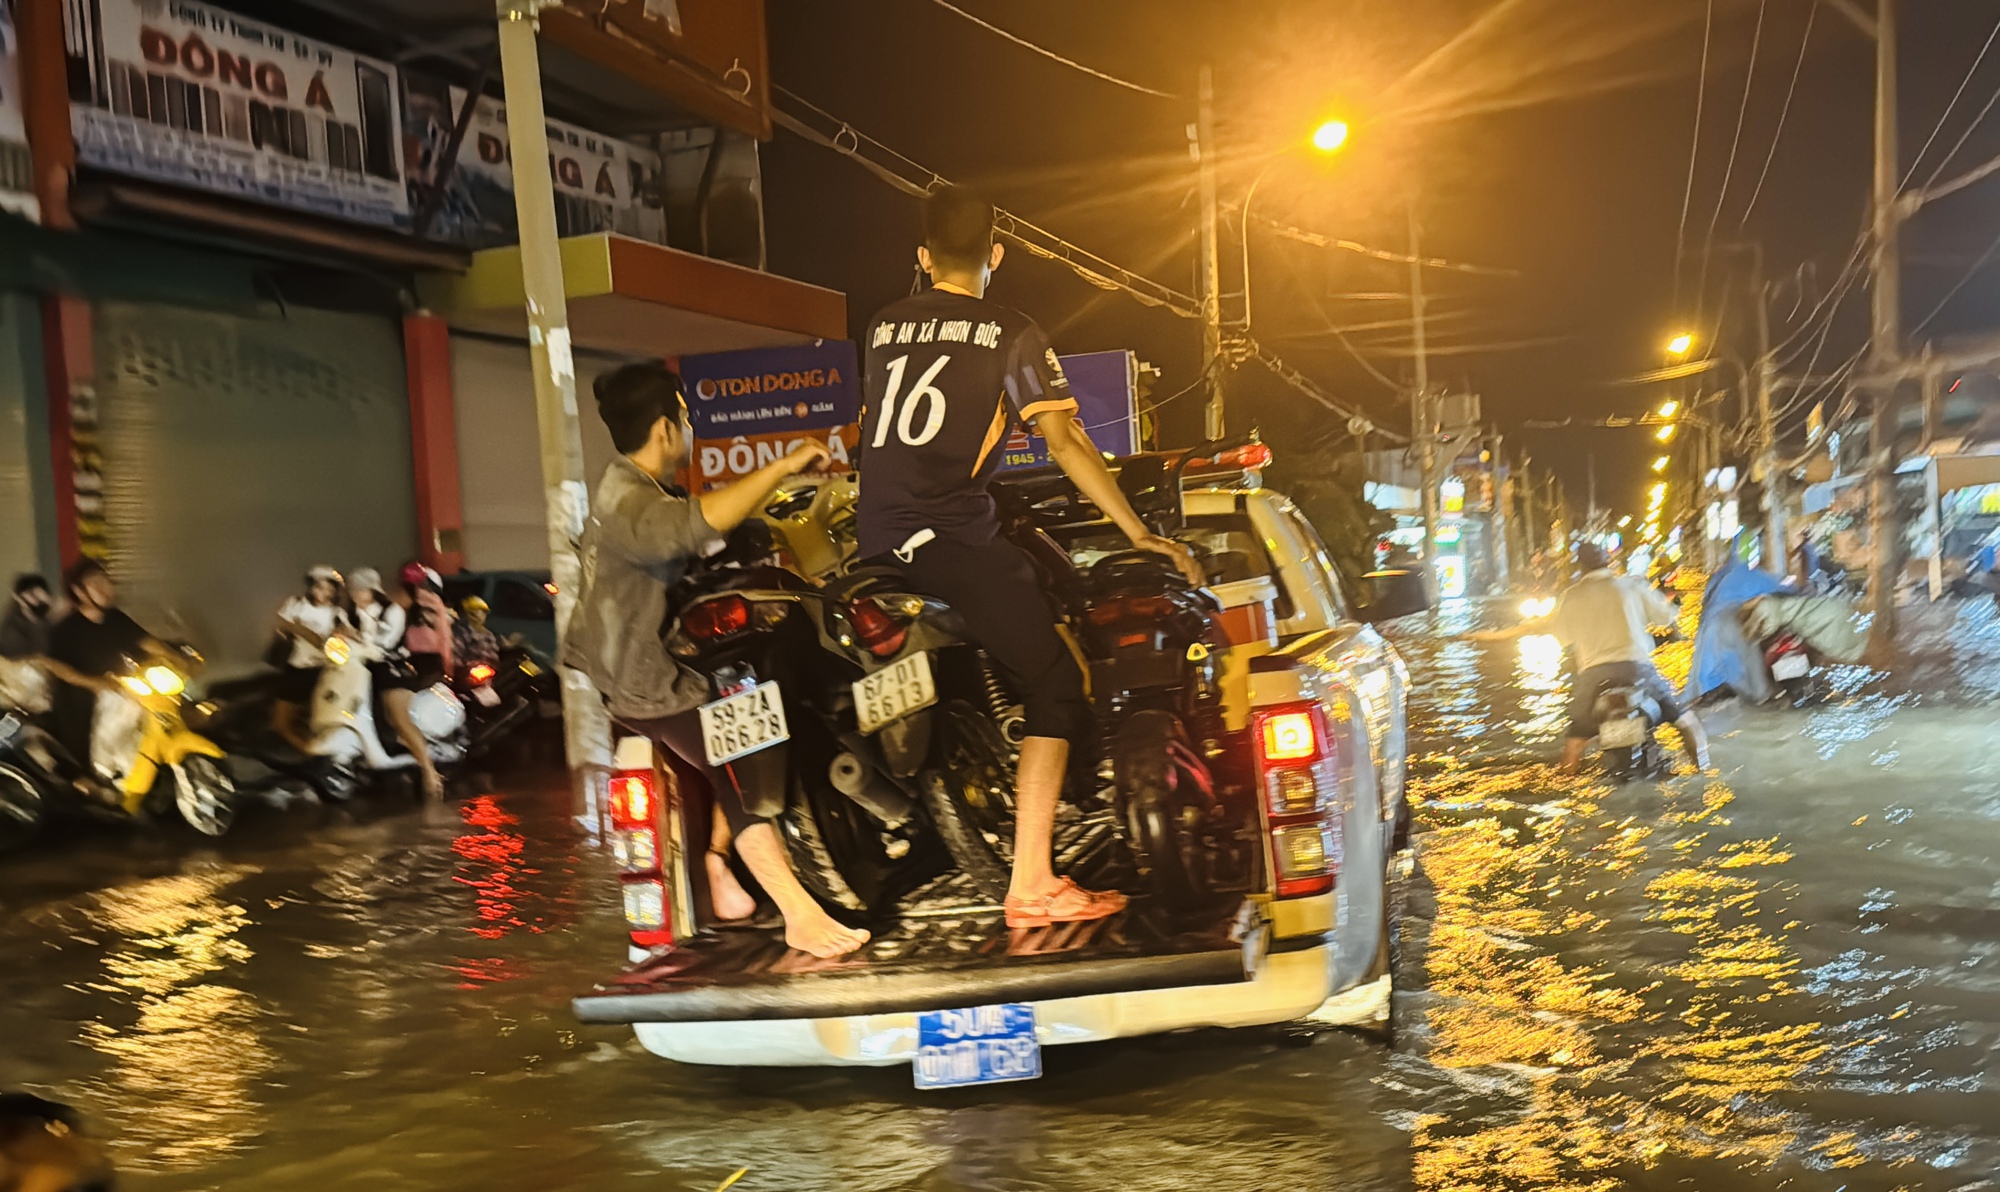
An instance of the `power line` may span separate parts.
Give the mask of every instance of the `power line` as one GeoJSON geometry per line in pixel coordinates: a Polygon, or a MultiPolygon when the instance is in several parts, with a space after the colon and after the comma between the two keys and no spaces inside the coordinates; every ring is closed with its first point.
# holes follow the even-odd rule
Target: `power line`
{"type": "Polygon", "coordinates": [[[1681,269],[1686,247],[1685,243],[1687,219],[1690,210],[1698,157],[1705,104],[1705,97],[1714,11],[1714,0],[1706,0],[1703,47],[1698,82],[1694,129],[1674,261],[1674,309],[1679,309],[1681,269]]]}
{"type": "Polygon", "coordinates": [[[1738,114],[1721,184],[1705,237],[1695,301],[1698,311],[1705,303],[1706,280],[1713,252],[1715,232],[1733,180],[1733,170],[1740,149],[1742,133],[1753,92],[1759,53],[1768,4],[1768,0],[1759,0],[1759,6],[1738,114]]]}
{"type": "Polygon", "coordinates": [[[1317,247],[1338,249],[1388,262],[1419,265],[1426,268],[1478,275],[1520,277],[1519,271],[1454,262],[1440,258],[1421,257],[1375,248],[1353,241],[1334,238],[1281,223],[1267,217],[1259,217],[1255,220],[1282,237],[1317,247]]]}
{"type": "Polygon", "coordinates": [[[1739,224],[1739,229],[1745,228],[1760,197],[1781,141],[1805,60],[1819,7],[1818,0],[1814,0],[1808,14],[1797,57],[1775,132],[1757,182],[1739,224]]]}
{"type": "MultiPolygon", "coordinates": [[[[1898,188],[1899,193],[1907,188],[1921,162],[1941,133],[1959,102],[2000,35],[2000,22],[1993,29],[1919,153],[1912,159],[1908,170],[1898,188]]],[[[1988,110],[1993,105],[1989,101],[1988,110]]]]}
{"type": "MultiPolygon", "coordinates": [[[[1204,318],[1202,303],[1191,296],[1110,262],[1006,210],[995,208],[996,234],[1035,256],[1061,264],[1097,288],[1123,292],[1146,305],[1163,308],[1186,320],[1204,318]]],[[[830,133],[816,128],[796,115],[774,107],[771,115],[776,124],[855,161],[878,179],[907,194],[920,197],[949,182],[943,176],[887,146],[776,83],[772,89],[836,129],[830,133]],[[862,152],[864,147],[907,168],[901,171],[862,152]]],[[[1342,402],[1246,335],[1239,346],[1243,356],[1263,365],[1285,383],[1336,414],[1371,421],[1365,413],[1342,402]]],[[[1400,443],[1408,440],[1379,429],[1378,433],[1400,443]]]]}
{"type": "Polygon", "coordinates": [[[1077,62],[988,22],[944,0],[932,0],[933,3],[1005,39],[1061,64],[1091,76],[1137,92],[1168,99],[1178,99],[1175,95],[1126,80],[1077,62]]]}

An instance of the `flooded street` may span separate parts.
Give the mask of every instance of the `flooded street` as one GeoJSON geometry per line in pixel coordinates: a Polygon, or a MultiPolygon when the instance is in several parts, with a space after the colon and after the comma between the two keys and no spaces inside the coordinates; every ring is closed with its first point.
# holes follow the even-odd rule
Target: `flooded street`
{"type": "Polygon", "coordinates": [[[578,1027],[567,997],[617,968],[623,941],[612,863],[567,816],[563,794],[532,783],[424,811],[383,807],[260,825],[208,852],[99,841],[0,867],[0,1083],[73,1101],[114,1144],[127,1187],[156,1190],[252,1187],[711,1190],[745,1167],[738,1189],[1965,1189],[2000,1171],[2000,1098],[1989,1070],[2000,1027],[2000,768],[1992,745],[2000,676],[2000,623],[1983,601],[1922,610],[1905,628],[1912,663],[1893,676],[1842,671],[1834,700],[1808,712],[1722,709],[1709,715],[1719,775],[1615,787],[1553,772],[1566,691],[1552,642],[1465,640],[1473,614],[1446,614],[1397,638],[1416,683],[1411,712],[1419,836],[1403,912],[1394,1047],[1363,1033],[1216,1032],[1047,1051],[1043,1081],[947,1095],[915,1093],[907,1069],[744,1072],[677,1067],[641,1052],[625,1029],[578,1027]]]}

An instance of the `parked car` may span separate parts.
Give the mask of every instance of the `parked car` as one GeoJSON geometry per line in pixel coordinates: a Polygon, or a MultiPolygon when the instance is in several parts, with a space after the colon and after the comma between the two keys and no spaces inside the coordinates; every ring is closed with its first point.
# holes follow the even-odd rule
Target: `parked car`
{"type": "Polygon", "coordinates": [[[534,653],[539,666],[551,667],[556,651],[554,588],[548,572],[510,571],[466,571],[444,579],[444,600],[456,611],[468,597],[478,596],[489,604],[488,627],[504,642],[518,636],[534,653]]]}
{"type": "MultiPolygon", "coordinates": [[[[911,1065],[924,1088],[1039,1076],[1039,1047],[1201,1027],[1277,1024],[1311,1018],[1340,994],[1386,975],[1389,925],[1388,870],[1405,830],[1405,666],[1371,624],[1419,611],[1429,603],[1418,572],[1371,574],[1371,605],[1359,609],[1342,589],[1321,539],[1288,498],[1260,486],[1254,469],[1269,452],[1182,477],[1180,534],[1206,559],[1228,640],[1219,652],[1224,715],[1193,744],[1211,763],[1215,799],[1240,813],[1249,860],[1239,881],[1194,904],[1140,894],[1118,920],[1009,932],[996,905],[960,872],[949,873],[909,895],[863,951],[836,961],[805,961],[770,930],[711,930],[699,919],[701,867],[681,842],[702,839],[642,739],[620,741],[607,807],[620,861],[631,967],[573,1002],[582,1022],[630,1024],[647,1050],[681,1062],[729,1065],[911,1065]]],[[[1130,863],[1112,817],[1071,808],[1056,824],[1057,864],[1095,883],[1130,863]]],[[[1052,535],[1080,566],[1123,549],[1123,536],[1072,491],[1035,501],[1052,535]]]]}

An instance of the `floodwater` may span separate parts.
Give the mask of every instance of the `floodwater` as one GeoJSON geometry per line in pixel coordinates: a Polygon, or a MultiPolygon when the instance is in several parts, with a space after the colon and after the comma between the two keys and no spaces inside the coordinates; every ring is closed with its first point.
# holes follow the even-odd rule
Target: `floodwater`
{"type": "Polygon", "coordinates": [[[566,798],[533,782],[440,807],[301,814],[199,851],[100,841],[0,865],[0,1083],[73,1101],[114,1144],[128,1189],[578,1189],[711,1192],[744,1168],[740,1192],[773,1189],[1537,1189],[1972,1189],[2000,1170],[2000,1102],[1991,1068],[2000,1022],[1999,622],[1985,602],[1925,610],[1907,628],[1912,662],[1891,675],[1842,670],[1834,700],[1809,712],[1721,709],[1710,716],[1720,774],[1613,787],[1552,772],[1564,692],[1547,639],[1467,641],[1474,613],[1451,611],[1397,639],[1413,671],[1419,832],[1413,873],[1403,883],[1394,1044],[1360,1033],[1214,1032],[1048,1051],[1043,1081],[941,1095],[914,1092],[907,1069],[758,1072],[678,1067],[646,1055],[623,1030],[574,1024],[566,997],[616,968],[623,948],[610,861],[566,815],[566,798]]]}

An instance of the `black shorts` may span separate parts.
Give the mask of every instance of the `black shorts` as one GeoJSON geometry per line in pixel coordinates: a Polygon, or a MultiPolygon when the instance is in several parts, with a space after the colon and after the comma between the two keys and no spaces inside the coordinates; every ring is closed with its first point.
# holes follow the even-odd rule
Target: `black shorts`
{"type": "Polygon", "coordinates": [[[1672,688],[1650,662],[1616,662],[1590,668],[1575,676],[1569,711],[1569,723],[1566,736],[1571,739],[1587,740],[1598,735],[1598,726],[1592,714],[1598,695],[1609,687],[1633,685],[1658,703],[1663,724],[1678,721],[1683,714],[1676,701],[1672,688]]]}
{"type": "Polygon", "coordinates": [[[1070,741],[1073,759],[1088,753],[1094,741],[1094,720],[1087,700],[1083,673],[1075,654],[1056,628],[1057,617],[1041,587],[1030,559],[1020,548],[1001,538],[978,546],[940,538],[917,549],[910,564],[888,555],[872,561],[899,568],[917,589],[945,601],[963,619],[969,638],[987,652],[1023,703],[1026,735],[1070,741]]]}

